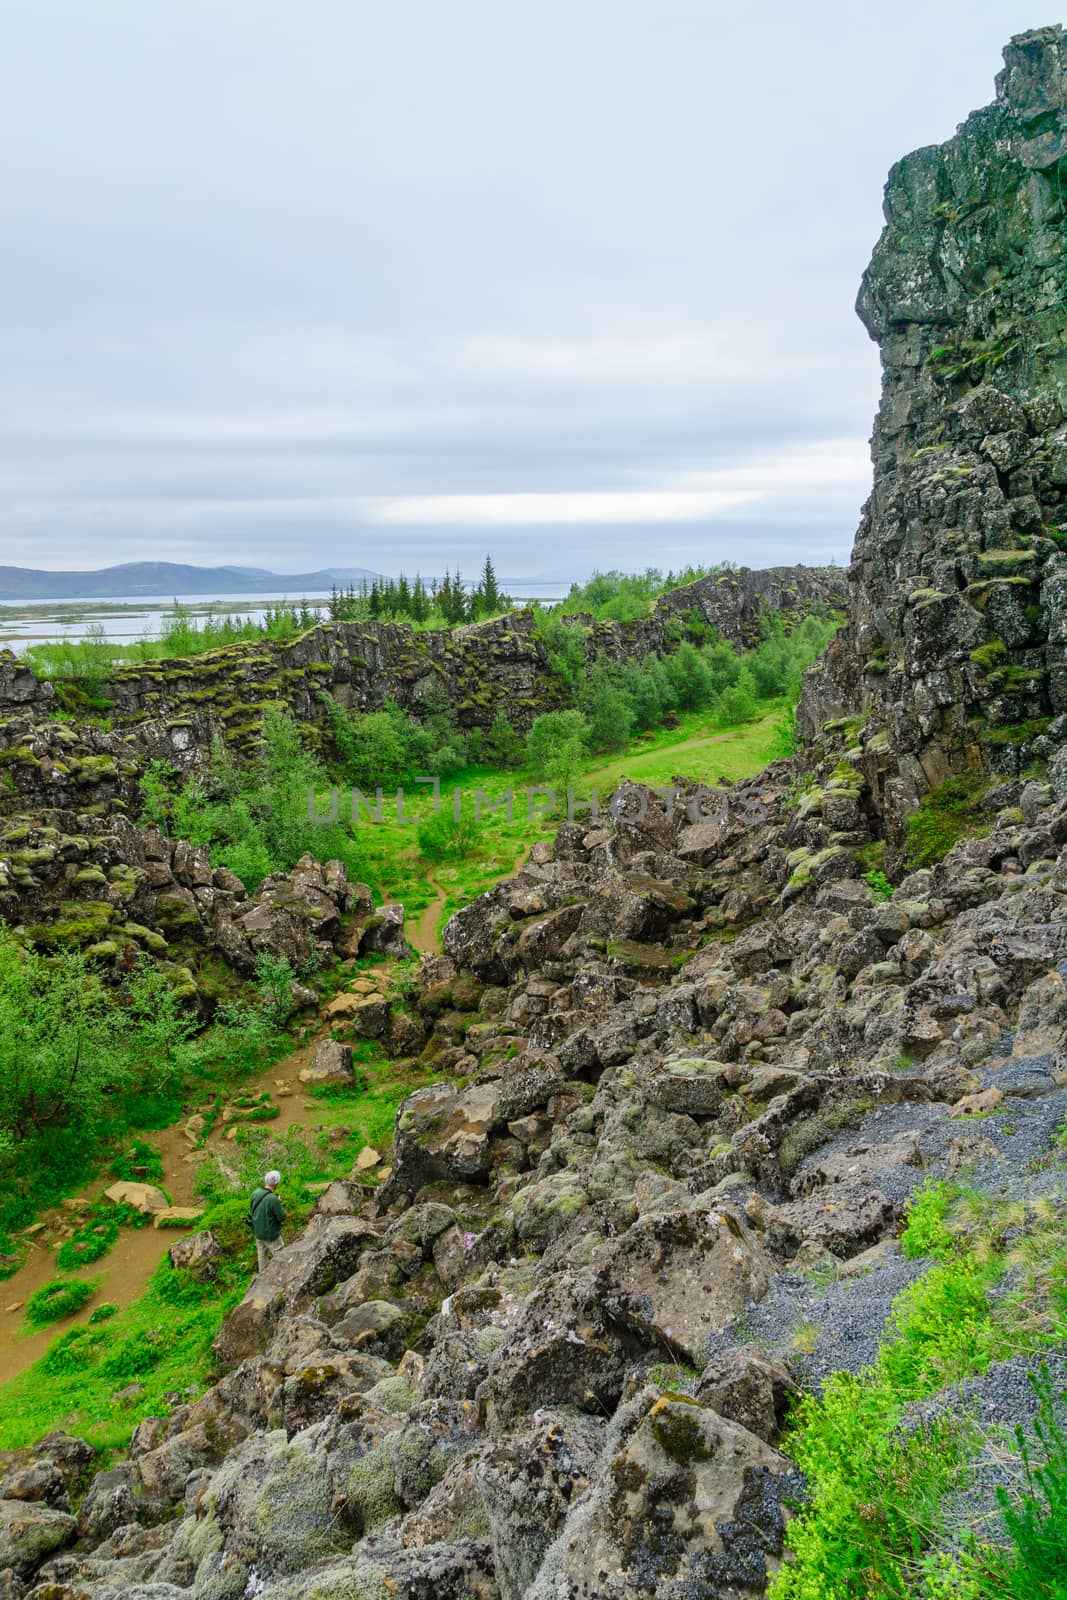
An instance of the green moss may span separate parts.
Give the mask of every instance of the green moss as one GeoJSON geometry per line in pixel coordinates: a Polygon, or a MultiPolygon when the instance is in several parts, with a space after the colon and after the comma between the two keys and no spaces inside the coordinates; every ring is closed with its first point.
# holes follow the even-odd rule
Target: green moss
{"type": "Polygon", "coordinates": [[[1001,639],[995,639],[978,647],[970,653],[970,660],[979,665],[993,665],[1007,655],[1007,647],[1001,639]]]}
{"type": "Polygon", "coordinates": [[[681,1465],[688,1465],[705,1462],[711,1459],[713,1451],[704,1436],[702,1425],[703,1408],[689,1397],[674,1393],[663,1396],[653,1407],[649,1415],[651,1431],[660,1447],[671,1460],[681,1465]]]}
{"type": "Polygon", "coordinates": [[[381,1444],[368,1452],[349,1469],[346,1485],[349,1506],[356,1513],[364,1534],[403,1512],[394,1488],[395,1475],[391,1452],[381,1444]]]}
{"type": "Polygon", "coordinates": [[[979,742],[989,747],[1007,747],[1024,745],[1041,736],[1047,731],[1051,719],[1047,718],[1032,719],[1012,724],[982,724],[976,729],[979,742]]]}
{"type": "MultiPolygon", "coordinates": [[[[11,857],[13,864],[25,867],[31,870],[37,867],[46,866],[56,859],[57,852],[55,847],[46,845],[35,848],[25,848],[14,851],[11,857]]],[[[103,874],[98,874],[98,881],[104,882],[103,874]]]]}
{"type": "Polygon", "coordinates": [[[861,1097],[848,1099],[793,1123],[781,1143],[778,1154],[779,1164],[785,1176],[790,1177],[795,1173],[804,1159],[846,1128],[857,1126],[871,1109],[871,1100],[861,1097]]]}
{"type": "Polygon", "coordinates": [[[992,821],[981,813],[980,803],[990,781],[983,776],[963,774],[951,778],[924,796],[917,809],[908,819],[908,832],[905,856],[907,864],[912,869],[933,866],[942,859],[960,838],[979,836],[989,831],[992,821]]]}
{"type": "Polygon", "coordinates": [[[1037,559],[1035,550],[1025,549],[1002,549],[988,550],[980,552],[978,558],[980,565],[987,570],[993,570],[999,574],[1017,572],[1030,566],[1037,559]]]}
{"type": "Polygon", "coordinates": [[[88,783],[97,783],[109,778],[117,778],[120,772],[119,765],[115,757],[108,754],[86,755],[74,763],[74,770],[81,781],[88,783]]]}

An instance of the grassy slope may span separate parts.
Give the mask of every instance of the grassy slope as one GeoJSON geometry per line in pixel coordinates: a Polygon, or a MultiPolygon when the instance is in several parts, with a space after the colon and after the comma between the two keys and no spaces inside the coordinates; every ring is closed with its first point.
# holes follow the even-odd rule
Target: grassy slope
{"type": "MultiPolygon", "coordinates": [[[[514,790],[513,821],[506,821],[503,812],[484,814],[477,845],[465,859],[428,865],[420,856],[415,827],[396,822],[395,805],[385,804],[383,822],[360,821],[361,837],[369,843],[374,890],[402,902],[411,918],[437,897],[432,880],[447,892],[441,923],[513,867],[516,860],[537,839],[553,835],[558,819],[527,815],[525,788],[540,783],[530,770],[506,774],[475,767],[442,786],[441,805],[447,811],[452,807],[457,789],[472,814],[476,788],[496,800],[509,789],[514,790]]],[[[619,782],[628,777],[654,787],[669,785],[674,777],[713,782],[722,777],[732,782],[761,770],[776,754],[781,705],[772,705],[754,722],[724,731],[712,724],[706,710],[683,717],[678,728],[635,739],[624,753],[607,761],[593,756],[575,787],[579,799],[587,798],[595,787],[602,805],[619,782]]],[[[431,814],[432,802],[428,791],[416,791],[405,796],[405,814],[423,819],[431,814]]]]}

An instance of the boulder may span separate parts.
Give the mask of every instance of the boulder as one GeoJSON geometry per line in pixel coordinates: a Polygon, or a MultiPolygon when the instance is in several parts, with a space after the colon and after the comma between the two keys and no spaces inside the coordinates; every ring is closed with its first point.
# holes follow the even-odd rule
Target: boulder
{"type": "Polygon", "coordinates": [[[479,1455],[472,1470],[488,1520],[493,1550],[495,1574],[502,1600],[525,1600],[545,1553],[563,1525],[573,1505],[582,1498],[593,1478],[604,1440],[605,1424],[599,1419],[539,1410],[530,1425],[493,1443],[479,1455]]]}
{"type": "Polygon", "coordinates": [[[724,1078],[727,1068],[722,1062],[694,1057],[673,1057],[647,1070],[647,1095],[650,1102],[664,1110],[691,1115],[715,1116],[719,1110],[726,1088],[724,1078]]]}
{"type": "MultiPolygon", "coordinates": [[[[557,1272],[532,1295],[507,1330],[493,1364],[492,1375],[478,1387],[478,1400],[488,1414],[492,1430],[500,1434],[516,1426],[521,1416],[542,1406],[570,1406],[600,1417],[614,1409],[624,1385],[629,1353],[620,1335],[607,1324],[590,1282],[580,1276],[557,1272]]],[[[457,1352],[486,1347],[486,1341],[478,1332],[456,1341],[457,1352]]],[[[427,1384],[434,1382],[435,1366],[427,1364],[427,1384]]],[[[446,1333],[455,1319],[447,1318],[442,1331],[446,1333]]],[[[492,1350],[499,1341],[495,1339],[488,1344],[492,1350]]]]}
{"type": "Polygon", "coordinates": [[[213,1347],[221,1366],[232,1367],[265,1348],[282,1314],[303,1308],[351,1276],[368,1244],[376,1237],[363,1221],[349,1217],[328,1218],[308,1228],[299,1238],[275,1255],[252,1283],[241,1302],[224,1321],[213,1347]]]}
{"type": "Polygon", "coordinates": [[[299,1072],[300,1082],[315,1086],[344,1086],[353,1083],[352,1048],[329,1038],[319,1044],[310,1063],[299,1072]]]}
{"type": "Polygon", "coordinates": [[[442,1178],[476,1180],[488,1176],[491,1163],[491,1136],[495,1127],[503,1121],[500,1110],[502,1093],[499,1083],[490,1082],[458,1091],[441,1083],[418,1091],[403,1104],[396,1125],[391,1186],[412,1194],[424,1184],[442,1178]]]}
{"type": "Polygon", "coordinates": [[[368,920],[362,931],[359,948],[361,954],[376,952],[402,960],[411,953],[404,933],[405,916],[403,906],[398,904],[383,904],[368,920]]]}
{"type": "Polygon", "coordinates": [[[749,1303],[763,1298],[776,1269],[770,1254],[734,1205],[709,1199],[686,1208],[648,1212],[616,1240],[610,1241],[596,1257],[596,1295],[606,1313],[655,1347],[672,1352],[681,1362],[701,1366],[709,1337],[725,1328],[749,1303]]]}
{"type": "Polygon", "coordinates": [[[67,1513],[36,1502],[0,1499],[0,1569],[9,1568],[23,1578],[29,1578],[50,1555],[74,1541],[78,1526],[75,1518],[67,1513]]]}
{"type": "Polygon", "coordinates": [[[690,1399],[658,1395],[646,1388],[617,1417],[607,1454],[592,1489],[575,1506],[526,1594],[528,1600],[641,1600],[650,1595],[705,1596],[710,1600],[756,1600],[782,1555],[785,1520],[782,1499],[800,1487],[788,1461],[754,1434],[690,1399]]]}
{"type": "Polygon", "coordinates": [[[397,1360],[403,1353],[410,1316],[393,1303],[383,1300],[371,1299],[348,1311],[331,1329],[331,1342],[341,1348],[351,1345],[363,1352],[374,1354],[390,1360],[397,1360]]]}
{"type": "Polygon", "coordinates": [[[203,1208],[197,1207],[167,1206],[161,1211],[154,1212],[153,1225],[155,1229],[163,1229],[168,1227],[187,1226],[201,1219],[203,1215],[203,1208]]]}
{"type": "Polygon", "coordinates": [[[130,1462],[123,1462],[116,1466],[96,1474],[79,1509],[77,1523],[79,1536],[90,1544],[96,1544],[120,1527],[136,1522],[138,1518],[141,1483],[136,1467],[130,1462]]]}
{"type": "Polygon", "coordinates": [[[175,1269],[187,1271],[195,1278],[202,1281],[217,1277],[219,1259],[223,1256],[221,1246],[211,1231],[205,1231],[184,1236],[176,1241],[168,1251],[168,1258],[175,1269]]]}
{"type": "Polygon", "coordinates": [[[336,1507],[326,1456],[314,1450],[306,1436],[288,1440],[282,1431],[254,1435],[229,1453],[202,1498],[203,1515],[197,1518],[196,1542],[201,1550],[214,1550],[216,1567],[224,1566],[239,1579],[225,1594],[257,1593],[252,1580],[253,1569],[261,1578],[299,1573],[315,1562],[350,1548],[357,1529],[346,1515],[344,1503],[336,1507]]]}
{"type": "Polygon", "coordinates": [[[129,1205],[144,1215],[155,1215],[169,1210],[169,1202],[166,1196],[159,1188],[147,1183],[128,1181],[121,1181],[113,1184],[105,1190],[104,1197],[115,1205],[124,1204],[129,1205]]]}
{"type": "Polygon", "coordinates": [[[379,993],[371,993],[370,995],[358,997],[358,1003],[351,1013],[352,1028],[362,1037],[375,1038],[381,1037],[388,1030],[390,1019],[390,1002],[379,993]]]}
{"type": "Polygon", "coordinates": [[[784,1423],[790,1398],[799,1392],[783,1360],[758,1346],[749,1344],[732,1349],[713,1359],[705,1369],[696,1391],[696,1398],[721,1416],[744,1427],[761,1439],[769,1441],[784,1423]]]}
{"type": "Polygon", "coordinates": [[[881,1238],[896,1223],[900,1207],[879,1190],[864,1188],[846,1181],[827,1185],[798,1200],[774,1207],[763,1205],[760,1222],[773,1246],[786,1250],[802,1243],[820,1245],[837,1257],[846,1259],[881,1238]]]}

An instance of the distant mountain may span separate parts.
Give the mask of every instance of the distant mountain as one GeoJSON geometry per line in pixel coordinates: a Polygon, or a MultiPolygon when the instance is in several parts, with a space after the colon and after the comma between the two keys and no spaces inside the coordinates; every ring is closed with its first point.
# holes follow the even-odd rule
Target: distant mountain
{"type": "Polygon", "coordinates": [[[381,576],[367,568],[321,569],[313,572],[277,574],[264,569],[229,566],[211,568],[163,562],[134,562],[91,571],[51,571],[0,565],[0,601],[156,597],[168,598],[175,595],[246,594],[268,593],[287,594],[298,599],[303,592],[329,590],[334,583],[355,583],[381,576]]]}

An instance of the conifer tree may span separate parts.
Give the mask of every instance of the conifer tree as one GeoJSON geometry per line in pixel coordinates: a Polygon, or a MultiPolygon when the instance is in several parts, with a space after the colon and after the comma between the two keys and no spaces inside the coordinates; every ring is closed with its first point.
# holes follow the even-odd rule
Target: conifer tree
{"type": "Polygon", "coordinates": [[[497,581],[491,557],[487,554],[483,568],[478,592],[481,598],[481,607],[485,613],[491,615],[501,609],[502,597],[497,581]]]}

